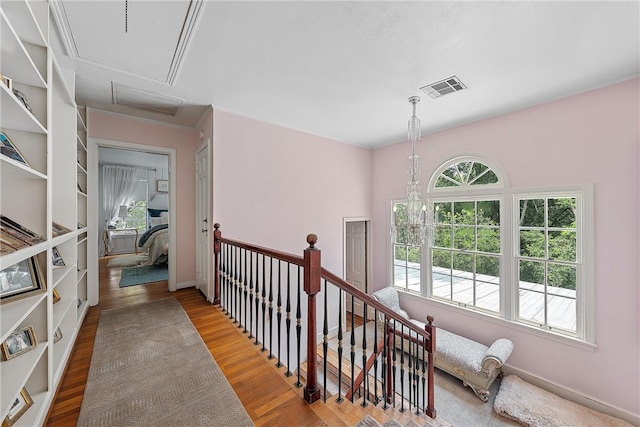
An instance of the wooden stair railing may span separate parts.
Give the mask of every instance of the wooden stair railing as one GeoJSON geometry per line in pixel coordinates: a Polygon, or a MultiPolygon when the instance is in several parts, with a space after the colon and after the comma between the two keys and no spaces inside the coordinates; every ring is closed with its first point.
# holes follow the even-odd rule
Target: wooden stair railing
{"type": "MultiPolygon", "coordinates": [[[[321,266],[321,251],[316,247],[317,236],[311,233],[307,237],[308,247],[303,251],[303,257],[223,237],[217,222],[214,226],[214,301],[244,333],[265,351],[269,351],[268,359],[277,358],[277,368],[286,367],[285,376],[297,375],[296,386],[302,388],[301,364],[303,344],[306,340],[306,378],[304,384],[303,397],[309,404],[327,396],[327,354],[329,343],[329,323],[337,323],[338,375],[342,374],[344,350],[343,339],[348,333],[349,345],[347,360],[351,370],[351,385],[344,396],[353,402],[355,393],[362,387],[362,406],[383,401],[383,409],[395,404],[396,382],[400,380],[401,411],[404,411],[405,379],[409,386],[409,409],[435,418],[433,386],[433,353],[435,349],[435,327],[431,322],[422,330],[363,292],[321,266]],[[318,315],[323,315],[322,335],[324,386],[318,383],[317,327],[318,315]],[[356,343],[355,322],[356,300],[362,305],[362,317],[365,322],[361,330],[362,335],[360,344],[356,343]],[[367,337],[366,322],[371,310],[376,323],[381,318],[383,327],[374,326],[372,337],[367,337]],[[338,301],[336,314],[329,311],[329,294],[338,301]],[[323,293],[322,312],[318,313],[316,295],[323,293]],[[369,375],[373,371],[374,396],[370,397],[369,375]],[[378,374],[380,370],[383,398],[378,398],[378,374]],[[405,341],[409,345],[410,353],[396,352],[396,347],[403,348],[405,341]],[[291,364],[292,340],[295,345],[296,364],[291,364]],[[356,351],[362,351],[361,362],[356,362],[356,351]],[[356,363],[361,363],[362,370],[356,376],[356,363]],[[350,319],[351,328],[348,332],[344,326],[350,319]],[[302,290],[307,294],[306,305],[302,297],[302,290]],[[306,335],[302,336],[303,322],[306,335]],[[396,336],[400,341],[397,347],[396,336]],[[274,334],[276,339],[274,352],[274,334]]],[[[337,403],[342,401],[342,379],[338,379],[337,403]]]]}

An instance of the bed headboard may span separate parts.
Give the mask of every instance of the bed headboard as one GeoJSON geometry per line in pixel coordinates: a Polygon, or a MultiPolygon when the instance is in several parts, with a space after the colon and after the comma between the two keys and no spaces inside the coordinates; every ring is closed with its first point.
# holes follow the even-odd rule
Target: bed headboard
{"type": "Polygon", "coordinates": [[[147,206],[147,210],[149,217],[149,222],[150,226],[153,226],[161,224],[168,224],[168,206],[169,208],[168,193],[157,193],[152,200],[148,202],[147,206]]]}
{"type": "Polygon", "coordinates": [[[152,200],[148,201],[147,207],[151,209],[168,210],[169,206],[168,193],[156,193],[152,200]]]}

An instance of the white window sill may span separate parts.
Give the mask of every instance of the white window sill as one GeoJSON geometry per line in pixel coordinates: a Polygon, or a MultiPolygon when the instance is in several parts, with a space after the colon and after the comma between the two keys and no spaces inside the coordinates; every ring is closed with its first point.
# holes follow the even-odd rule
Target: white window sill
{"type": "Polygon", "coordinates": [[[425,297],[419,294],[396,288],[402,294],[425,301],[429,304],[433,304],[441,307],[475,319],[489,322],[501,326],[546,339],[587,351],[594,352],[597,347],[596,343],[592,343],[573,337],[563,335],[553,331],[547,331],[522,323],[501,318],[496,315],[492,315],[456,305],[425,297]]]}

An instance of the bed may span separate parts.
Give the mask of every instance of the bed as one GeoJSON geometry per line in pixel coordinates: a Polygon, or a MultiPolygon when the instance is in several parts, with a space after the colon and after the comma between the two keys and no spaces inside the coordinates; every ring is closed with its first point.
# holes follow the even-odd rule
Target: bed
{"type": "Polygon", "coordinates": [[[165,263],[168,261],[169,242],[168,213],[163,210],[155,217],[155,209],[149,209],[152,221],[150,220],[151,228],[141,235],[138,241],[138,246],[142,252],[149,256],[143,265],[155,265],[165,263]]]}

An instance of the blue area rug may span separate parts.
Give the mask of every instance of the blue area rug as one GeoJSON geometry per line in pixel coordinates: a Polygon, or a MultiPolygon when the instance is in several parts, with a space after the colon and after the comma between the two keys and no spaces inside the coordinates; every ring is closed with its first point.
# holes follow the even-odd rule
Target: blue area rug
{"type": "Polygon", "coordinates": [[[167,264],[163,264],[159,266],[154,265],[152,266],[143,266],[124,268],[122,270],[121,279],[119,285],[120,288],[131,286],[160,281],[168,280],[168,271],[167,264]]]}

